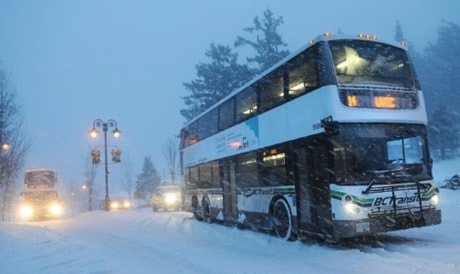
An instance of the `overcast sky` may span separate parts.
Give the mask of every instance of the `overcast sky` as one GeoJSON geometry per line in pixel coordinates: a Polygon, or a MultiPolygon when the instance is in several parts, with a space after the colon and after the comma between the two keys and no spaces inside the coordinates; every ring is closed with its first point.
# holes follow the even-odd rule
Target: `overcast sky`
{"type": "MultiPolygon", "coordinates": [[[[369,1],[355,0],[342,1],[332,0],[313,1],[303,0],[263,1],[257,0],[207,1],[128,1],[104,0],[46,1],[0,0],[0,67],[10,75],[10,84],[17,90],[26,118],[26,126],[34,140],[26,168],[55,168],[60,175],[61,184],[83,184],[83,160],[93,146],[102,144],[102,137],[97,141],[88,139],[88,131],[95,119],[116,119],[123,136],[119,139],[108,138],[109,145],[117,145],[122,151],[122,160],[132,162],[134,176],[141,172],[144,156],[151,156],[160,173],[166,172],[161,147],[169,137],[177,135],[184,121],[178,111],[184,107],[180,97],[186,95],[182,83],[196,78],[195,64],[206,61],[204,53],[212,42],[231,46],[238,35],[247,36],[243,28],[251,26],[255,16],[262,17],[265,9],[270,8],[276,16],[282,15],[285,22],[279,30],[292,52],[320,33],[341,31],[347,34],[370,33],[392,41],[396,19],[400,21],[406,38],[420,51],[431,41],[435,42],[437,29],[443,20],[459,24],[460,1],[456,0],[404,0],[369,1]]],[[[110,165],[111,192],[117,192],[122,178],[121,165],[110,165]]],[[[103,184],[103,167],[98,170],[98,184],[103,184]]]]}

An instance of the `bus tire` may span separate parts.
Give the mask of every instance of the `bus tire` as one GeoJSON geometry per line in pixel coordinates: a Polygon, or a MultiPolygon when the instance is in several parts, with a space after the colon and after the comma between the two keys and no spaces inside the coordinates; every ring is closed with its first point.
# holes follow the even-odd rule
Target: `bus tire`
{"type": "Polygon", "coordinates": [[[211,223],[212,221],[210,209],[209,202],[205,200],[204,200],[202,204],[202,216],[204,221],[208,223],[211,223]]]}
{"type": "Polygon", "coordinates": [[[192,199],[192,211],[193,215],[198,221],[202,221],[203,219],[201,215],[200,214],[199,215],[200,211],[198,207],[198,200],[196,196],[193,196],[192,199]]]}
{"type": "Polygon", "coordinates": [[[279,198],[273,203],[271,218],[272,216],[273,231],[278,238],[285,240],[294,240],[295,238],[293,231],[293,224],[291,212],[290,208],[287,202],[283,198],[279,198]]]}

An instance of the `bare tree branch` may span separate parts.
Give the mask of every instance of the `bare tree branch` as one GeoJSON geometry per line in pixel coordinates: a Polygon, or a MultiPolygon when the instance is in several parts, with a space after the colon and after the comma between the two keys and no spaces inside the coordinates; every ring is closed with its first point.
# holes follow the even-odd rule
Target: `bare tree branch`
{"type": "Polygon", "coordinates": [[[162,152],[168,168],[168,172],[171,179],[174,184],[176,181],[177,176],[176,176],[178,168],[178,154],[179,146],[178,139],[174,137],[170,137],[162,147],[162,152]]]}
{"type": "Polygon", "coordinates": [[[31,144],[30,140],[24,126],[24,118],[22,114],[22,110],[19,104],[15,90],[10,87],[8,78],[3,70],[0,70],[0,188],[2,191],[2,211],[1,213],[3,222],[5,219],[5,212],[8,208],[13,194],[19,183],[18,181],[19,173],[24,166],[26,157],[31,144]]]}

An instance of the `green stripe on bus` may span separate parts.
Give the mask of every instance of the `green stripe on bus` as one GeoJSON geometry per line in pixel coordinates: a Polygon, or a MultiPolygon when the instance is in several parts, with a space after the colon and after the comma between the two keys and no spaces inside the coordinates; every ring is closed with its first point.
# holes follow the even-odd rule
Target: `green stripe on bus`
{"type": "Polygon", "coordinates": [[[339,191],[331,190],[331,197],[335,199],[342,200],[344,200],[344,198],[347,194],[348,195],[352,197],[352,202],[357,204],[361,206],[371,206],[374,200],[374,198],[362,198],[354,195],[348,194],[344,192],[339,191]]]}

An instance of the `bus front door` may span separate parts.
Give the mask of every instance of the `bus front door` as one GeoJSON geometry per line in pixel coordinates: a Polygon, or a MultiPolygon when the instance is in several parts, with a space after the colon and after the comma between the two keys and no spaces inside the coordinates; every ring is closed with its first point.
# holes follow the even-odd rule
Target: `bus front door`
{"type": "Polygon", "coordinates": [[[298,217],[298,226],[301,233],[313,235],[331,235],[332,231],[331,220],[332,220],[330,200],[330,189],[328,179],[328,174],[329,148],[323,138],[317,137],[304,144],[298,149],[296,154],[297,172],[296,181],[298,217]]]}
{"type": "Polygon", "coordinates": [[[223,198],[224,220],[234,222],[237,218],[237,193],[236,180],[235,167],[235,163],[231,161],[226,161],[221,165],[222,177],[221,175],[222,180],[223,198]]]}

